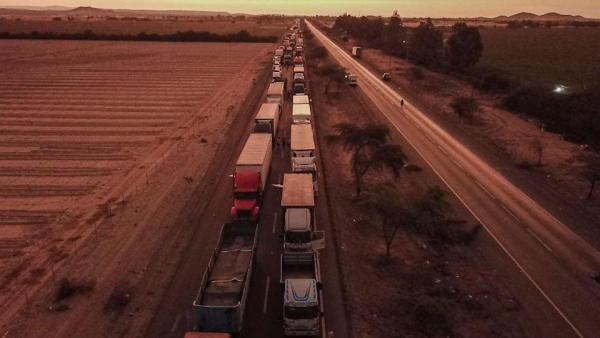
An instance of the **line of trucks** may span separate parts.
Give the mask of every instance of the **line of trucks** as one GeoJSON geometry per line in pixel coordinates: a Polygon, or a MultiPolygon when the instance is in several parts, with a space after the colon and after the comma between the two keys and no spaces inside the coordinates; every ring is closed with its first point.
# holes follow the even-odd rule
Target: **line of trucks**
{"type": "MultiPolygon", "coordinates": [[[[261,205],[267,185],[272,159],[273,140],[276,136],[284,102],[285,85],[284,81],[274,81],[269,85],[266,98],[255,117],[254,131],[249,136],[236,163],[233,175],[233,201],[231,209],[232,221],[223,225],[216,248],[202,279],[200,288],[193,303],[192,331],[186,333],[186,338],[210,338],[239,336],[242,330],[245,308],[251,281],[257,245],[258,226],[261,215],[261,205]]],[[[316,151],[312,126],[312,114],[309,96],[302,91],[293,96],[292,119],[290,138],[291,172],[283,175],[281,205],[283,217],[283,252],[280,258],[280,282],[283,287],[283,331],[286,336],[315,336],[320,334],[323,309],[318,249],[324,248],[324,233],[316,228],[315,199],[317,192],[317,178],[316,151]]],[[[296,49],[303,46],[299,19],[284,38],[284,44],[294,45],[296,49]]],[[[304,80],[304,64],[298,64],[301,68],[304,80]]]]}

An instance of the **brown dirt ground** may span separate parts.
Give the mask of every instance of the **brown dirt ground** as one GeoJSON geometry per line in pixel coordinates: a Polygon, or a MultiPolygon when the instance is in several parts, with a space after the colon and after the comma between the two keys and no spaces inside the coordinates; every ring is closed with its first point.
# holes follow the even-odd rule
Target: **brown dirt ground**
{"type": "Polygon", "coordinates": [[[3,146],[0,152],[0,193],[4,193],[0,210],[0,246],[7,255],[0,259],[4,274],[0,297],[2,333],[7,330],[11,336],[38,336],[40,332],[52,332],[52,336],[135,336],[144,330],[169,275],[165,273],[177,260],[177,249],[186,243],[179,235],[186,223],[175,223],[192,191],[208,184],[203,178],[209,165],[226,138],[249,93],[272,49],[271,44],[201,44],[3,41],[0,70],[3,75],[0,116],[3,146]],[[70,310],[58,313],[47,309],[56,307],[52,297],[61,278],[84,280],[93,285],[93,292],[65,301],[70,310]],[[140,284],[152,288],[141,294],[135,294],[127,313],[127,324],[121,323],[119,314],[104,314],[103,307],[115,285],[138,291],[140,284]]]}
{"type": "MultiPolygon", "coordinates": [[[[331,216],[339,251],[348,309],[350,314],[353,337],[421,337],[425,335],[416,329],[411,318],[415,300],[428,294],[439,301],[450,321],[457,336],[474,337],[525,336],[527,318],[506,286],[510,282],[497,274],[492,264],[482,255],[478,241],[470,246],[460,246],[445,248],[434,248],[422,238],[401,232],[392,246],[393,261],[387,266],[382,259],[385,248],[377,230],[369,228],[359,221],[360,215],[352,203],[353,187],[349,169],[348,154],[326,142],[326,136],[333,132],[332,126],[338,122],[367,123],[379,120],[371,103],[358,91],[346,88],[338,99],[327,98],[323,93],[325,80],[316,75],[312,64],[309,70],[312,86],[312,94],[326,180],[327,193],[332,205],[331,216]]],[[[425,190],[434,183],[443,186],[436,177],[400,137],[395,136],[392,141],[401,145],[413,163],[425,169],[419,173],[403,173],[397,182],[400,189],[406,193],[425,190]]],[[[467,222],[461,227],[468,228],[474,226],[475,222],[456,199],[450,196],[454,217],[467,222]]],[[[371,174],[370,182],[382,178],[371,174]]]]}

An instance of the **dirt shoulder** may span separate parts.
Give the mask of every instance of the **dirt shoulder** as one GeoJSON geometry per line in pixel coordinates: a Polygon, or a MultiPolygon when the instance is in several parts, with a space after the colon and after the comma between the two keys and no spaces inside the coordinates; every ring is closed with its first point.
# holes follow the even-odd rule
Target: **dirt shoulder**
{"type": "MultiPolygon", "coordinates": [[[[320,77],[313,62],[308,68],[311,80],[311,96],[314,107],[327,196],[330,201],[329,211],[338,249],[345,289],[345,297],[351,320],[352,337],[368,337],[435,336],[442,333],[439,328],[450,328],[454,336],[518,336],[535,335],[536,329],[528,325],[528,314],[524,312],[507,286],[511,281],[498,272],[482,248],[488,244],[486,238],[479,238],[469,245],[459,245],[440,248],[430,245],[427,240],[402,231],[392,245],[392,260],[388,264],[383,257],[386,248],[378,231],[365,225],[352,198],[354,190],[350,173],[349,155],[325,140],[336,123],[349,122],[359,125],[381,121],[381,116],[372,104],[360,91],[345,87],[338,97],[324,95],[326,79],[320,77]],[[425,319],[415,313],[425,313],[425,319]]],[[[396,184],[403,193],[408,194],[435,186],[443,186],[437,177],[399,135],[393,134],[393,143],[401,145],[412,163],[422,168],[421,172],[402,173],[396,184]]],[[[454,218],[462,221],[455,225],[465,231],[477,225],[470,215],[455,198],[449,197],[454,218]]],[[[372,182],[379,180],[381,176],[371,175],[368,180],[372,182]]]]}
{"type": "MultiPolygon", "coordinates": [[[[180,135],[168,150],[148,163],[161,163],[146,176],[140,176],[144,182],[135,193],[112,205],[110,211],[102,216],[83,244],[61,253],[66,257],[59,269],[49,265],[45,269],[52,272],[46,283],[35,293],[25,293],[26,302],[17,316],[5,321],[4,329],[10,337],[39,336],[42,332],[58,337],[123,336],[141,336],[157,309],[163,292],[170,282],[182,253],[197,227],[195,220],[205,204],[217,177],[223,172],[217,164],[225,160],[225,153],[234,151],[228,142],[238,134],[239,122],[254,111],[246,105],[259,103],[254,97],[263,93],[251,90],[257,85],[262,87],[269,75],[270,66],[267,62],[267,55],[273,46],[265,45],[264,51],[249,59],[246,65],[209,100],[197,114],[204,116],[201,123],[190,122],[180,126],[175,136],[180,135]],[[63,280],[80,282],[92,290],[71,295],[58,302],[55,293],[63,280]]],[[[209,247],[210,241],[218,229],[208,229],[205,243],[197,243],[209,247]]],[[[124,180],[123,185],[137,186],[135,182],[124,180]]]]}

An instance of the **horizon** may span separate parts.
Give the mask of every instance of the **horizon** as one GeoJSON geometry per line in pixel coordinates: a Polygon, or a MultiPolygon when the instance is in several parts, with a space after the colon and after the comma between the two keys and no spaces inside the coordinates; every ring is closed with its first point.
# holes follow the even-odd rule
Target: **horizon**
{"type": "Polygon", "coordinates": [[[134,0],[119,1],[115,0],[75,1],[67,0],[58,4],[42,0],[28,1],[26,5],[19,1],[0,1],[0,7],[90,7],[111,10],[202,11],[257,15],[271,14],[276,15],[325,15],[336,16],[346,13],[358,16],[365,15],[390,16],[396,9],[401,17],[420,18],[424,17],[441,18],[469,18],[486,17],[491,18],[504,15],[508,16],[524,12],[540,15],[554,12],[566,15],[581,16],[588,18],[600,18],[600,3],[596,4],[589,0],[577,0],[567,3],[557,0],[535,1],[529,1],[525,4],[517,0],[492,1],[472,0],[463,0],[464,6],[454,6],[442,0],[427,0],[423,1],[407,0],[398,1],[392,0],[374,0],[370,2],[368,11],[364,9],[360,0],[307,0],[301,3],[290,3],[285,0],[234,0],[224,3],[218,0],[207,0],[199,2],[188,0],[175,1],[159,0],[146,1],[134,0]]]}

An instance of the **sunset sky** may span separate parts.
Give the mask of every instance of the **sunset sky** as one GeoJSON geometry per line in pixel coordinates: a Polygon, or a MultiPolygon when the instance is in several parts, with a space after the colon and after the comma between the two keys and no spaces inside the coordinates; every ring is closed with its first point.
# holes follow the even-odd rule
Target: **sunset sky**
{"type": "Polygon", "coordinates": [[[0,0],[0,6],[15,6],[24,5],[39,6],[52,5],[75,6],[90,6],[104,8],[159,9],[182,9],[220,11],[248,13],[318,14],[339,14],[346,12],[358,15],[375,14],[388,15],[396,8],[402,16],[432,16],[436,17],[449,16],[455,17],[460,16],[495,16],[503,14],[514,14],[518,12],[525,11],[541,14],[552,11],[567,14],[579,14],[588,17],[600,18],[600,0],[445,0],[90,0],[86,1],[76,0],[0,0]]]}

